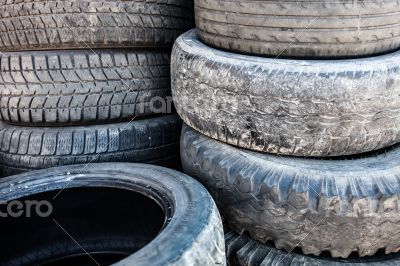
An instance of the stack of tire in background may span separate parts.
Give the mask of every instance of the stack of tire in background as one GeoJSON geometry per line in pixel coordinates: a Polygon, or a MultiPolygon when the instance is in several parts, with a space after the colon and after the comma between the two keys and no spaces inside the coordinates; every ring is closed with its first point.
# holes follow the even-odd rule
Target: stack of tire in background
{"type": "Polygon", "coordinates": [[[191,30],[178,38],[173,49],[171,61],[172,94],[177,111],[185,123],[181,138],[181,153],[184,171],[200,180],[213,195],[228,226],[233,230],[226,235],[227,254],[229,262],[244,265],[331,265],[361,263],[400,265],[400,254],[383,255],[400,249],[399,178],[400,147],[396,145],[400,139],[400,52],[394,51],[400,47],[400,6],[398,1],[321,1],[195,0],[195,14],[197,30],[191,30]]]}
{"type": "Polygon", "coordinates": [[[166,106],[170,92],[170,79],[169,72],[170,50],[176,37],[193,26],[193,4],[186,0],[160,1],[118,1],[96,0],[40,1],[25,0],[21,1],[0,1],[0,91],[1,95],[0,106],[2,121],[0,135],[1,146],[0,167],[3,176],[30,170],[68,164],[113,161],[148,162],[165,165],[178,162],[180,121],[176,114],[156,115],[168,111],[166,106]]]}

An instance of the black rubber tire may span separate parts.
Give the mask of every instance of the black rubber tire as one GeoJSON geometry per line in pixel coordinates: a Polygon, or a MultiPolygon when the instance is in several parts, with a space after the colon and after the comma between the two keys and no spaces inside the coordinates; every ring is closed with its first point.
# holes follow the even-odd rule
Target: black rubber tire
{"type": "Polygon", "coordinates": [[[260,265],[267,266],[345,266],[385,266],[400,265],[400,254],[381,255],[383,254],[363,258],[355,257],[348,259],[335,259],[327,256],[321,257],[309,256],[296,253],[293,252],[289,253],[276,249],[273,245],[261,243],[250,239],[248,236],[240,235],[233,231],[228,231],[225,235],[225,241],[228,264],[231,266],[256,266],[260,265]]]}
{"type": "Polygon", "coordinates": [[[201,39],[212,46],[234,51],[263,55],[299,57],[344,57],[365,56],[390,51],[400,47],[400,5],[398,1],[391,0],[379,1],[375,0],[367,1],[337,1],[333,0],[317,1],[302,0],[298,1],[287,1],[231,0],[227,1],[211,0],[195,0],[195,8],[196,24],[201,39]]]}
{"type": "Polygon", "coordinates": [[[274,241],[276,246],[290,251],[297,245],[306,254],[318,255],[324,251],[330,252],[333,257],[348,257],[351,252],[356,252],[361,256],[374,255],[379,249],[384,249],[386,253],[397,252],[400,248],[400,235],[392,232],[400,232],[400,220],[398,198],[400,168],[398,164],[400,157],[400,147],[398,146],[385,153],[347,160],[324,160],[289,157],[258,153],[234,147],[214,140],[200,134],[187,126],[184,126],[181,138],[181,155],[184,172],[198,179],[213,195],[229,227],[240,233],[248,232],[252,238],[264,243],[270,240],[274,241]]]}
{"type": "MultiPolygon", "coordinates": [[[[109,236],[93,237],[87,236],[82,232],[78,232],[74,231],[74,235],[79,235],[79,239],[76,239],[79,245],[68,239],[70,241],[45,243],[48,245],[31,247],[33,249],[31,250],[11,258],[7,257],[11,254],[4,255],[0,260],[1,266],[12,266],[35,265],[56,265],[57,261],[65,257],[69,257],[70,255],[86,257],[87,255],[82,250],[82,248],[92,254],[93,259],[97,261],[96,255],[100,255],[106,249],[114,249],[118,251],[113,255],[127,256],[133,252],[128,253],[127,251],[138,250],[144,246],[146,242],[137,239],[121,236],[113,235],[109,236]]],[[[89,264],[74,264],[81,266],[90,266],[94,263],[88,256],[89,264]]],[[[50,230],[45,233],[51,233],[58,236],[61,232],[50,231],[50,230]]],[[[111,265],[112,263],[102,264],[100,265],[111,265]]],[[[55,228],[55,230],[62,230],[59,228],[55,228]]],[[[60,264],[64,266],[68,264],[60,264]]]]}
{"type": "Polygon", "coordinates": [[[137,120],[125,123],[106,124],[81,127],[21,127],[4,124],[0,124],[0,141],[1,145],[0,156],[0,172],[2,176],[12,175],[27,171],[63,165],[78,164],[93,162],[137,162],[152,163],[172,167],[179,164],[179,141],[181,125],[181,121],[177,115],[168,115],[160,117],[137,120]]]}
{"type": "Polygon", "coordinates": [[[273,59],[241,55],[225,52],[208,47],[199,41],[196,33],[193,29],[178,38],[173,50],[171,61],[172,94],[177,112],[187,124],[204,134],[218,140],[241,147],[265,152],[299,156],[335,156],[362,153],[392,145],[400,141],[400,51],[389,55],[353,60],[320,61],[310,60],[306,61],[273,59]]]}
{"type": "Polygon", "coordinates": [[[193,2],[183,0],[162,1],[136,0],[115,1],[105,0],[66,0],[62,1],[52,0],[14,0],[8,1],[2,0],[0,4],[0,50],[8,51],[60,49],[95,48],[150,47],[166,48],[171,46],[176,38],[183,32],[193,27],[193,2]]]}
{"type": "MultiPolygon", "coordinates": [[[[59,167],[22,174],[0,180],[0,199],[2,203],[45,192],[54,191],[58,196],[56,200],[60,200],[67,189],[80,188],[110,188],[139,193],[155,201],[161,208],[165,215],[164,227],[158,235],[143,248],[113,265],[226,265],[223,233],[221,220],[215,204],[206,189],[193,179],[186,175],[170,169],[149,165],[121,163],[104,163],[98,164],[59,167]]],[[[53,257],[57,254],[39,252],[34,255],[44,261],[44,256],[53,257]]],[[[51,238],[51,235],[43,235],[43,239],[51,238]]],[[[68,247],[57,251],[66,252],[68,247]]],[[[37,228],[37,230],[45,230],[45,228],[37,228]]],[[[35,260],[31,256],[28,261],[35,260]]],[[[1,260],[7,257],[5,253],[1,260]]],[[[59,233],[64,234],[60,228],[59,233]]],[[[141,219],[140,214],[136,219],[141,219]]],[[[46,219],[52,219],[51,215],[46,219]]],[[[40,242],[44,240],[36,239],[40,242]]]]}
{"type": "Polygon", "coordinates": [[[64,51],[15,52],[0,54],[0,102],[1,120],[15,124],[24,125],[41,125],[85,124],[101,121],[111,121],[126,120],[135,116],[144,116],[158,110],[152,100],[156,98],[165,99],[170,95],[170,74],[169,65],[170,61],[169,52],[137,50],[98,50],[94,52],[87,50],[66,50],[64,51]]]}

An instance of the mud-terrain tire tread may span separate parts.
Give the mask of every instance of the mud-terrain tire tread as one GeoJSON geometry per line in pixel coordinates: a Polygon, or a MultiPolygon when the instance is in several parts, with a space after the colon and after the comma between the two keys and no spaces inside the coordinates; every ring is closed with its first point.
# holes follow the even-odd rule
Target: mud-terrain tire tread
{"type": "Polygon", "coordinates": [[[398,265],[400,262],[400,257],[398,254],[388,255],[383,255],[370,257],[346,259],[335,259],[327,256],[321,257],[302,255],[292,252],[290,253],[277,249],[271,244],[263,244],[252,239],[245,235],[241,235],[231,230],[225,233],[227,256],[228,265],[233,266],[272,266],[277,265],[300,266],[373,266],[383,266],[398,265]]]}
{"type": "Polygon", "coordinates": [[[374,255],[378,250],[383,250],[387,253],[399,251],[399,234],[392,234],[400,230],[398,194],[400,190],[400,168],[397,163],[400,156],[400,147],[398,146],[387,152],[352,160],[320,160],[259,153],[234,147],[207,137],[184,125],[181,137],[181,157],[184,172],[198,179],[212,194],[228,226],[239,233],[247,232],[254,239],[265,243],[271,239],[277,247],[290,251],[297,246],[306,254],[320,255],[324,251],[330,252],[332,256],[346,258],[354,251],[362,256],[374,255]]]}

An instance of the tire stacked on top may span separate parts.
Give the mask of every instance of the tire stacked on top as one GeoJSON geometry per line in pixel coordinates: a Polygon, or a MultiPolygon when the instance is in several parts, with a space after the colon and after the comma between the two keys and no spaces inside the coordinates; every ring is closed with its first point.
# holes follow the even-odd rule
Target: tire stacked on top
{"type": "MultiPolygon", "coordinates": [[[[400,52],[396,51],[400,46],[400,6],[398,1],[236,1],[195,0],[195,14],[197,29],[184,34],[175,41],[171,61],[172,93],[177,111],[185,123],[181,138],[181,153],[184,171],[200,180],[209,190],[216,200],[228,226],[238,233],[248,233],[252,239],[265,243],[272,240],[277,248],[291,251],[297,247],[305,254],[320,255],[324,252],[331,257],[368,256],[399,251],[399,240],[400,220],[398,197],[400,189],[398,160],[400,152],[400,103],[400,52]]],[[[316,257],[304,261],[320,265],[316,257]]],[[[291,265],[271,263],[266,260],[265,265],[291,265]]]]}
{"type": "Polygon", "coordinates": [[[169,74],[170,50],[175,39],[180,34],[193,26],[193,8],[188,1],[180,0],[166,1],[141,1],[137,0],[121,1],[95,0],[42,1],[25,0],[21,1],[0,1],[0,111],[2,123],[0,133],[1,146],[0,157],[0,169],[3,176],[30,170],[68,164],[111,161],[151,162],[169,165],[178,161],[178,151],[180,120],[175,114],[155,115],[159,113],[172,113],[167,107],[170,91],[170,78],[169,74]]]}

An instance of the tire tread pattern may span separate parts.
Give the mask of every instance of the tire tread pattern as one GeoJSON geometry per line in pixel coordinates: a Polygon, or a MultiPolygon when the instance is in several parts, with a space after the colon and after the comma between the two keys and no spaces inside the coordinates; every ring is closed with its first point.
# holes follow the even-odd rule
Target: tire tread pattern
{"type": "Polygon", "coordinates": [[[53,0],[39,1],[25,0],[21,1],[17,0],[1,0],[0,5],[0,50],[7,51],[50,49],[102,48],[127,47],[153,47],[164,48],[172,46],[175,39],[184,31],[192,28],[193,10],[190,1],[180,0],[165,1],[161,0],[152,1],[146,0],[113,1],[101,0],[90,1],[86,0],[77,0],[57,1],[53,0]]]}
{"type": "Polygon", "coordinates": [[[106,124],[82,127],[21,127],[3,124],[1,125],[0,136],[1,149],[0,154],[0,168],[3,176],[32,170],[72,164],[85,164],[97,162],[138,162],[162,164],[174,163],[178,162],[180,120],[175,114],[160,117],[138,120],[127,123],[106,124]]]}
{"type": "Polygon", "coordinates": [[[366,56],[396,50],[400,45],[400,32],[399,28],[400,12],[400,3],[396,1],[290,1],[240,1],[232,0],[223,2],[215,0],[195,0],[195,12],[196,24],[201,39],[212,46],[227,50],[261,55],[311,57],[341,57],[366,56]]]}
{"type": "Polygon", "coordinates": [[[396,61],[400,57],[400,53],[396,52],[389,55],[353,60],[318,61],[280,60],[233,54],[208,47],[200,42],[194,30],[179,37],[173,49],[171,65],[172,94],[177,112],[187,124],[209,137],[237,146],[262,152],[299,156],[321,157],[346,155],[362,153],[382,148],[399,142],[400,136],[400,96],[400,67],[396,61]]]}
{"type": "Polygon", "coordinates": [[[34,124],[43,125],[56,124],[54,125],[69,124],[91,123],[98,121],[126,120],[135,116],[143,116],[151,113],[151,102],[153,98],[166,99],[170,94],[169,64],[170,60],[168,52],[156,51],[99,50],[95,53],[88,51],[72,50],[68,51],[47,51],[32,53],[28,52],[2,53],[0,57],[0,111],[2,120],[10,123],[30,125],[34,124]]]}
{"type": "Polygon", "coordinates": [[[396,163],[400,156],[400,150],[398,146],[386,153],[355,160],[326,161],[262,154],[233,147],[204,136],[185,125],[181,137],[181,158],[184,172],[198,179],[212,194],[229,227],[239,233],[248,233],[254,239],[263,243],[274,241],[276,247],[290,251],[297,246],[306,254],[320,255],[324,251],[330,252],[333,257],[348,257],[352,252],[356,252],[361,256],[370,256],[382,248],[386,253],[399,252],[398,235],[392,233],[400,230],[399,206],[398,199],[400,169],[396,163]]]}
{"type": "Polygon", "coordinates": [[[384,266],[396,265],[400,263],[400,258],[398,254],[363,258],[341,259],[335,259],[328,257],[317,257],[297,254],[293,252],[289,253],[278,249],[270,244],[263,244],[252,239],[245,235],[240,235],[233,231],[227,231],[225,235],[226,242],[225,242],[227,253],[227,259],[230,266],[268,266],[277,265],[300,266],[345,266],[371,265],[384,266]]]}

